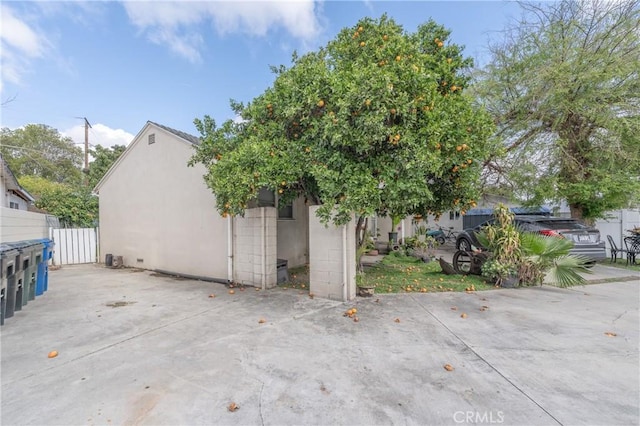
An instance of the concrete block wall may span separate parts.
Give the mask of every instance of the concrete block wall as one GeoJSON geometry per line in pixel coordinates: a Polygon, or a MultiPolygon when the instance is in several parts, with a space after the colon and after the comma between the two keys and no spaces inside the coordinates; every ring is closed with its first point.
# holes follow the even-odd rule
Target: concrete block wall
{"type": "Polygon", "coordinates": [[[238,283],[263,288],[270,288],[277,285],[277,210],[273,207],[260,207],[246,210],[244,217],[236,217],[234,225],[234,265],[233,280],[238,283]]]}
{"type": "Polygon", "coordinates": [[[354,299],[356,294],[356,258],[355,223],[353,219],[346,225],[337,227],[330,224],[327,228],[315,214],[319,206],[309,206],[309,253],[310,275],[310,290],[315,296],[329,299],[346,301],[354,299]]]}

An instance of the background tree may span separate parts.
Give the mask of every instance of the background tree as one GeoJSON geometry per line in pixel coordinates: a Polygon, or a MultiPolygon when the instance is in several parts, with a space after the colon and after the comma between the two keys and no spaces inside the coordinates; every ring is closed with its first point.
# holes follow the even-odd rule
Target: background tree
{"type": "Polygon", "coordinates": [[[567,200],[573,217],[590,220],[601,217],[609,210],[625,207],[640,200],[640,42],[640,10],[638,1],[564,0],[557,2],[522,4],[524,18],[505,32],[504,40],[491,46],[492,60],[480,75],[476,94],[493,115],[498,126],[498,136],[505,144],[486,165],[493,184],[508,185],[530,204],[567,200]]]}
{"type": "Polygon", "coordinates": [[[36,176],[22,176],[19,180],[20,185],[36,198],[35,205],[36,207],[43,210],[52,215],[57,216],[61,225],[67,227],[93,227],[97,225],[98,215],[98,198],[91,194],[91,189],[87,187],[79,185],[72,185],[50,181],[42,177],[36,176]]]}
{"type": "Polygon", "coordinates": [[[462,48],[447,41],[451,32],[432,21],[420,26],[415,33],[408,33],[385,15],[379,20],[363,19],[355,27],[343,29],[326,47],[300,57],[294,55],[291,67],[273,68],[276,78],[273,85],[247,105],[232,102],[232,108],[242,118],[241,122],[227,121],[219,129],[210,117],[194,120],[204,139],[190,163],[201,162],[209,168],[205,180],[216,196],[218,209],[222,215],[242,214],[262,186],[275,191],[283,203],[300,196],[320,205],[319,214],[323,220],[344,224],[353,212],[359,215],[398,215],[438,213],[450,209],[462,210],[475,206],[479,173],[488,149],[488,136],[494,131],[490,117],[465,94],[469,79],[466,72],[473,62],[462,56],[462,48]]]}
{"type": "Polygon", "coordinates": [[[113,164],[126,149],[126,145],[115,145],[112,147],[102,147],[101,145],[97,145],[94,149],[90,150],[90,154],[94,159],[89,163],[88,180],[88,184],[89,188],[94,188],[113,164]]]}
{"type": "Polygon", "coordinates": [[[75,146],[71,138],[61,136],[57,130],[43,124],[29,124],[21,128],[13,130],[4,127],[0,133],[0,149],[9,166],[17,177],[30,175],[39,176],[55,182],[73,184],[79,183],[82,178],[81,168],[83,163],[83,154],[81,148],[75,146]]]}

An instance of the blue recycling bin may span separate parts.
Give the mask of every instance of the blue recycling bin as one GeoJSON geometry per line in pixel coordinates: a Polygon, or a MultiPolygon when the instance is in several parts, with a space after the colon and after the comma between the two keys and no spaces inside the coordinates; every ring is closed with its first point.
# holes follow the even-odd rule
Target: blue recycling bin
{"type": "Polygon", "coordinates": [[[38,265],[38,271],[36,285],[35,295],[38,296],[42,295],[48,288],[48,265],[49,261],[52,257],[53,247],[54,244],[52,240],[48,239],[40,239],[39,242],[43,244],[42,255],[42,261],[38,265]]]}
{"type": "Polygon", "coordinates": [[[0,244],[0,261],[1,299],[0,325],[4,325],[5,318],[13,317],[15,311],[17,286],[16,275],[16,263],[19,252],[12,247],[6,244],[0,244]]]}
{"type": "Polygon", "coordinates": [[[43,288],[46,292],[49,288],[49,262],[53,257],[53,249],[56,244],[54,241],[47,238],[41,241],[45,246],[43,250],[44,254],[43,260],[45,267],[44,282],[44,286],[43,288]]]}

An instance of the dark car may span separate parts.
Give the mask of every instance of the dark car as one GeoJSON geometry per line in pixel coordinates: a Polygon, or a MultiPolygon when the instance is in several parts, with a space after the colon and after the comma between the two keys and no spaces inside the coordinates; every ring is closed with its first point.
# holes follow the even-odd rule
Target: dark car
{"type": "MultiPolygon", "coordinates": [[[[599,230],[595,228],[584,225],[575,219],[558,217],[517,215],[514,219],[515,224],[523,231],[533,232],[545,235],[565,238],[574,242],[574,247],[571,249],[570,254],[583,256],[593,261],[606,258],[605,242],[601,240],[599,230]]],[[[460,250],[469,251],[473,248],[483,248],[479,242],[476,235],[485,226],[492,224],[495,220],[490,220],[472,228],[466,229],[459,233],[456,239],[456,248],[460,250]]]]}

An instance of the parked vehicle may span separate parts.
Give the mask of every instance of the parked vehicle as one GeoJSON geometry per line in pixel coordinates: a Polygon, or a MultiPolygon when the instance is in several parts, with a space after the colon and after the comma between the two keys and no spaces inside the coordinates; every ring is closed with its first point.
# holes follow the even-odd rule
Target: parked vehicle
{"type": "MultiPolygon", "coordinates": [[[[519,228],[526,232],[535,232],[543,235],[557,237],[565,238],[573,241],[574,246],[569,254],[583,256],[593,261],[606,258],[606,252],[605,243],[600,237],[600,233],[598,229],[584,225],[575,219],[556,217],[519,215],[514,218],[514,221],[519,228]]],[[[476,234],[482,230],[482,228],[493,223],[493,220],[489,220],[473,228],[466,229],[460,232],[456,239],[456,246],[457,250],[470,251],[475,248],[479,250],[483,248],[477,238],[476,234]]]]}

